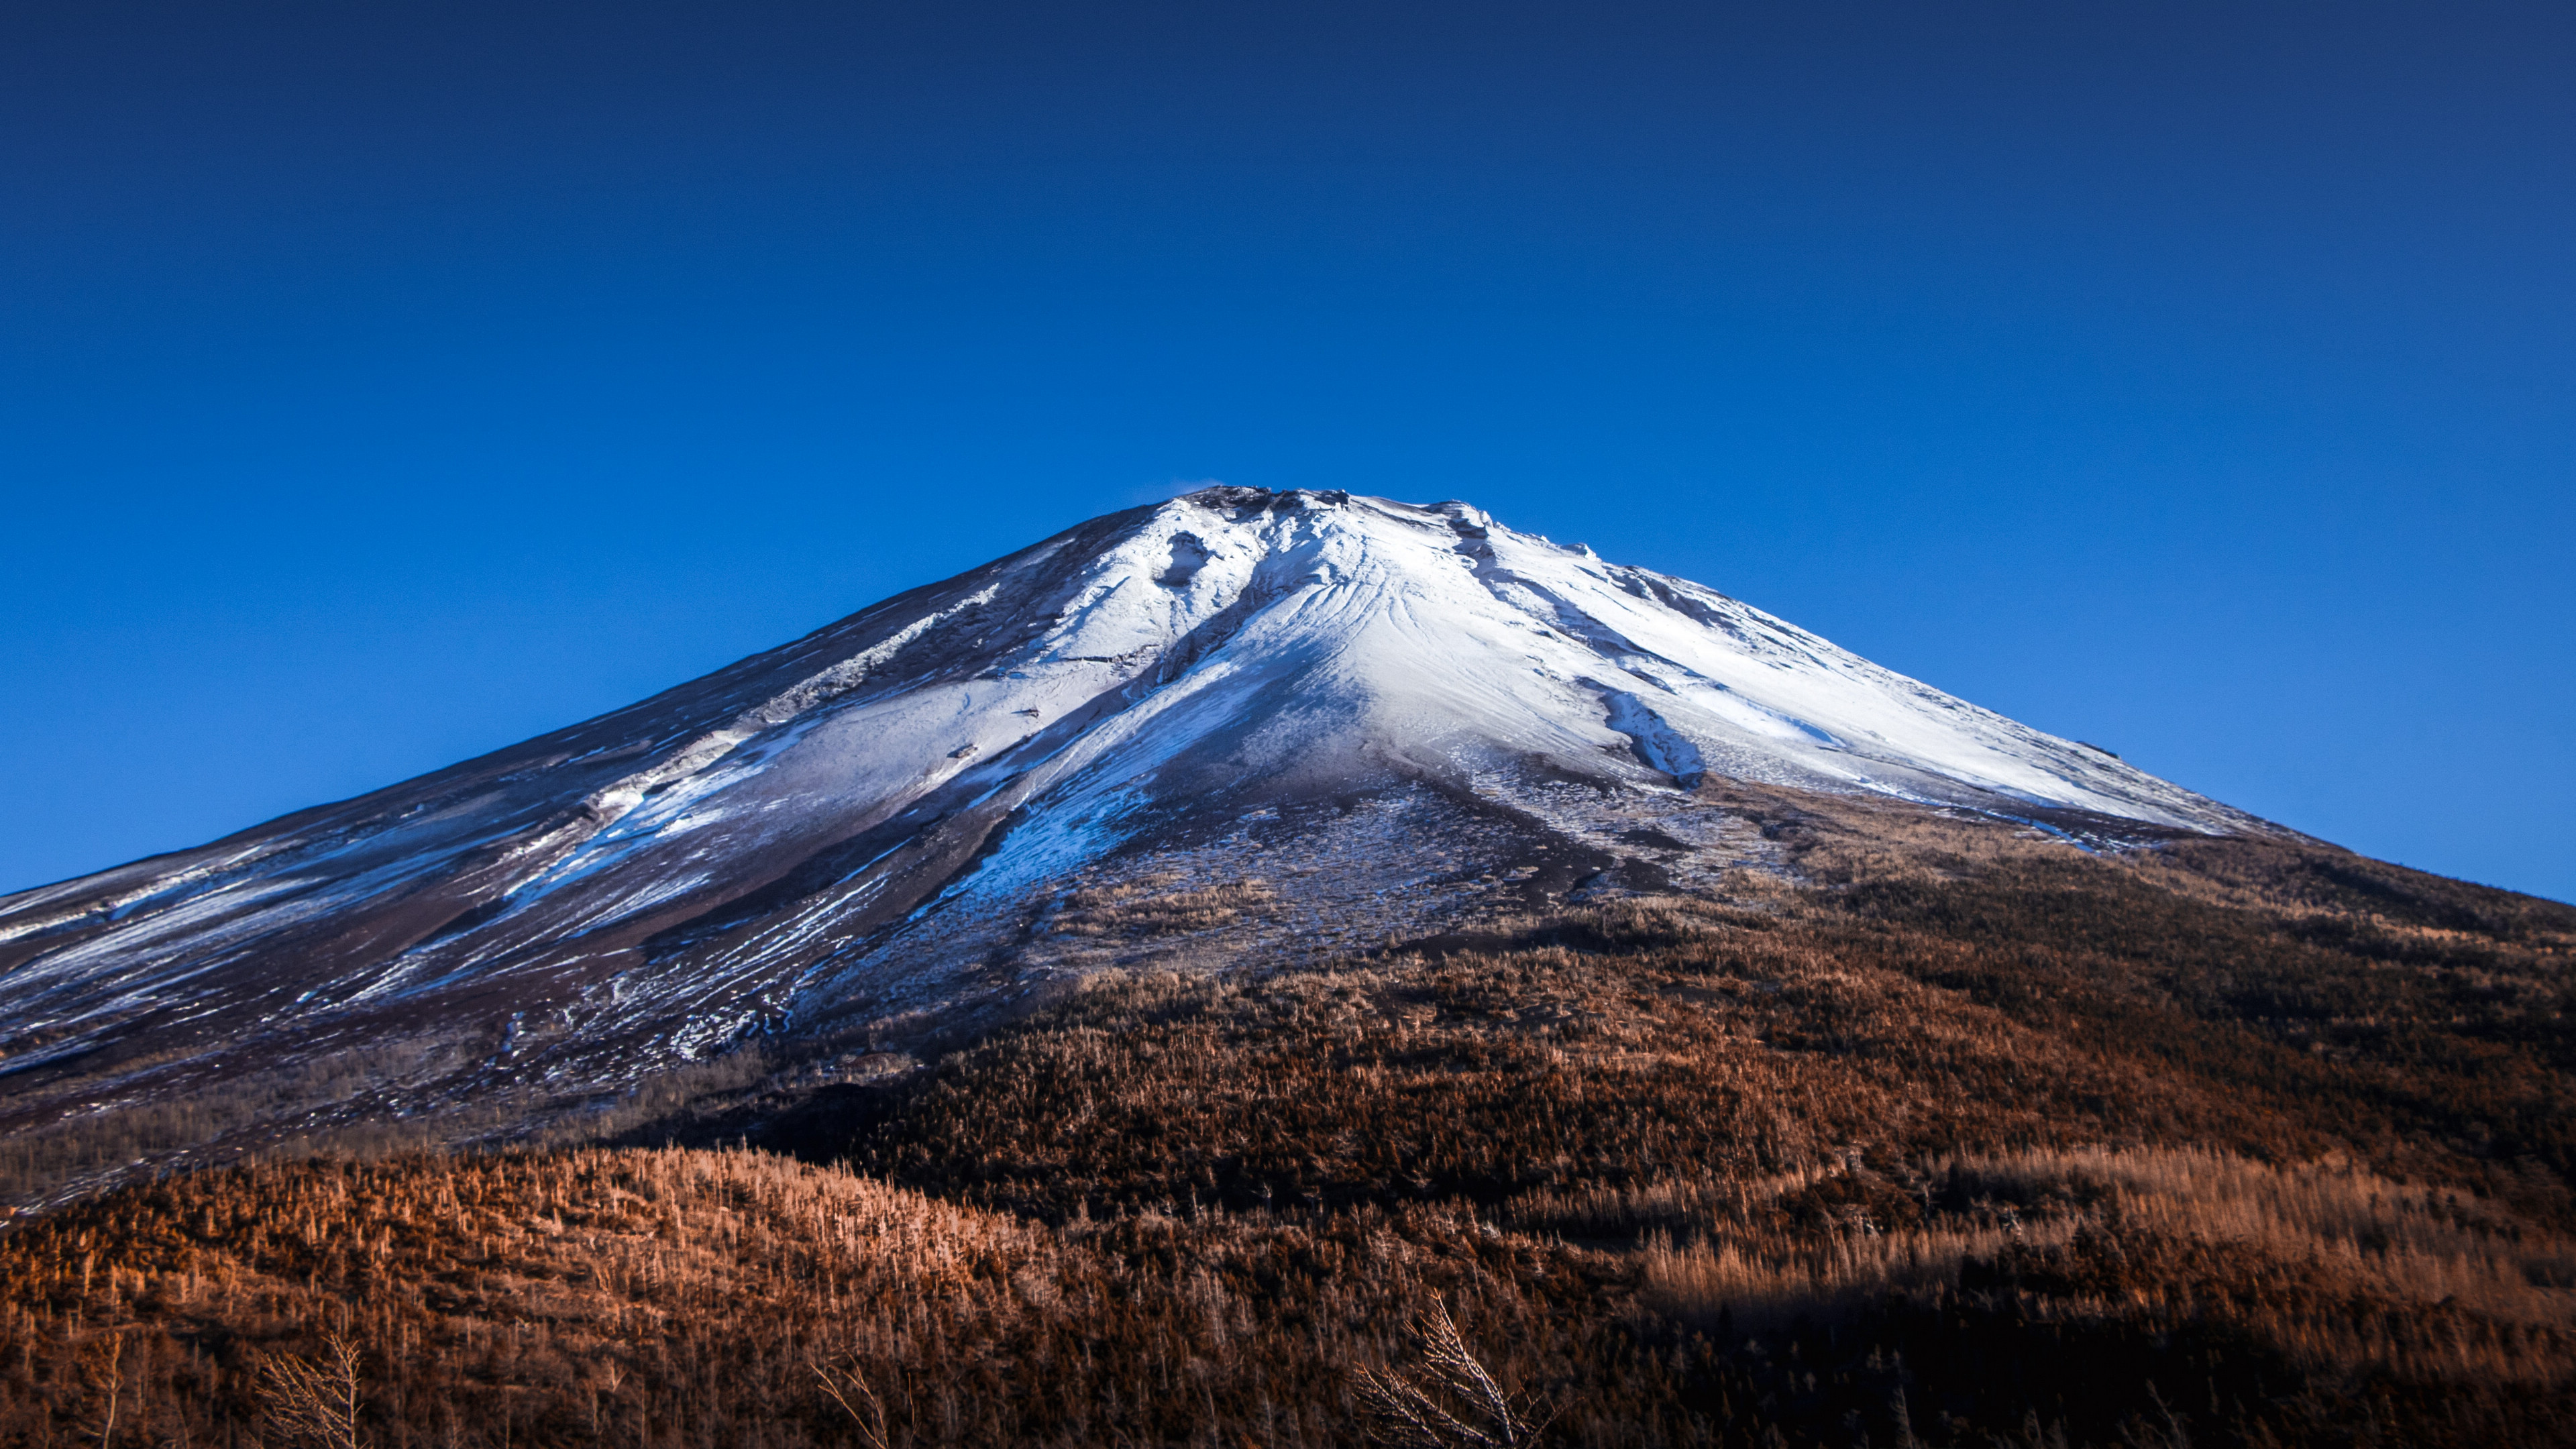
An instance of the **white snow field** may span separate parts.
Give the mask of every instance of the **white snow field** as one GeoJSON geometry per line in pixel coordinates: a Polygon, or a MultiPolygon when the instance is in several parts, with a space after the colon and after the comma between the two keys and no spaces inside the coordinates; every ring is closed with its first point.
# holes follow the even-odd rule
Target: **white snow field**
{"type": "Polygon", "coordinates": [[[166,1063],[273,1042],[306,1052],[404,1038],[492,1042],[493,1061],[614,1076],[613,1064],[700,1054],[755,1029],[943,1010],[1049,969],[1046,922],[1074,883],[1153,871],[1183,881],[1301,872],[1300,910],[1236,934],[1280,949],[1338,940],[1364,902],[1372,923],[1399,927],[1488,888],[1521,861],[1614,859],[1618,829],[1655,824],[1666,888],[1762,859],[1691,793],[1704,777],[1883,795],[2003,815],[2077,814],[2144,832],[2264,830],[2261,823],[2112,759],[1953,698],[1714,591],[1510,530],[1463,502],[1419,506],[1345,494],[1214,488],[1095,521],[620,711],[362,798],[309,810],[199,848],[0,899],[0,1074],[80,1066],[88,1082],[126,1058],[166,1063]]]}

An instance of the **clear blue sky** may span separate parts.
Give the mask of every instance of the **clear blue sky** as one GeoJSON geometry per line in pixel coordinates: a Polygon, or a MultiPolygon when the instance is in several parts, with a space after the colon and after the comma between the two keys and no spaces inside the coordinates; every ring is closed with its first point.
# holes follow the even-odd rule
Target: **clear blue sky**
{"type": "Polygon", "coordinates": [[[2563,5],[1969,3],[1714,5],[496,3],[100,4],[0,8],[0,890],[87,871],[396,780],[620,704],[1092,515],[1208,479],[1477,501],[1511,523],[1711,583],[1913,675],[2290,825],[2405,864],[2576,899],[2576,12],[2563,5]]]}

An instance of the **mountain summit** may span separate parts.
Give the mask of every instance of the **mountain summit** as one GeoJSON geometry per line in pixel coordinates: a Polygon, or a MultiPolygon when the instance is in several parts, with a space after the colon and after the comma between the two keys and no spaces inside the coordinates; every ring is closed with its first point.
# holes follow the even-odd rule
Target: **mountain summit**
{"type": "Polygon", "coordinates": [[[150,1059],[160,1075],[241,1057],[442,1043],[488,1034],[490,1065],[600,1081],[760,1032],[896,1028],[1004,1006],[1043,982],[1137,956],[1137,922],[1211,960],[1446,928],[1501,903],[1718,886],[1731,870],[1783,868],[1718,788],[1773,788],[1900,801],[1922,810],[2002,817],[2093,845],[2269,828],[2118,761],[1945,695],[1713,590],[1508,529],[1465,502],[1420,506],[1340,493],[1217,487],[1101,518],[619,711],[364,797],[291,815],[206,846],[0,899],[0,1064],[13,1074],[150,1059]]]}

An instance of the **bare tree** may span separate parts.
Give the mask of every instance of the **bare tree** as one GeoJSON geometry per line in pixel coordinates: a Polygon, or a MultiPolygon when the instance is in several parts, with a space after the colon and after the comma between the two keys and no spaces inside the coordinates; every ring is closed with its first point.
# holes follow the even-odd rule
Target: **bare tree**
{"type": "Polygon", "coordinates": [[[358,1372],[360,1354],[355,1345],[338,1333],[324,1338],[324,1354],[320,1364],[292,1355],[272,1357],[263,1366],[261,1397],[268,1414],[294,1439],[332,1449],[359,1449],[358,1420],[361,1403],[358,1372]]]}
{"type": "Polygon", "coordinates": [[[850,1417],[867,1449],[887,1449],[886,1418],[882,1401],[859,1371],[854,1358],[847,1367],[815,1363],[815,1371],[825,1391],[850,1417]]]}
{"type": "Polygon", "coordinates": [[[1554,1413],[1525,1396],[1506,1392],[1462,1338],[1444,1304],[1435,1296],[1412,1323],[1422,1363],[1414,1374],[1366,1368],[1359,1370],[1360,1396],[1376,1421],[1375,1438],[1398,1449],[1526,1449],[1537,1444],[1554,1413]]]}
{"type": "Polygon", "coordinates": [[[111,1449],[123,1391],[122,1361],[125,1345],[125,1334],[117,1333],[107,1336],[89,1367],[92,1384],[105,1396],[101,1426],[97,1433],[101,1449],[111,1449]]]}

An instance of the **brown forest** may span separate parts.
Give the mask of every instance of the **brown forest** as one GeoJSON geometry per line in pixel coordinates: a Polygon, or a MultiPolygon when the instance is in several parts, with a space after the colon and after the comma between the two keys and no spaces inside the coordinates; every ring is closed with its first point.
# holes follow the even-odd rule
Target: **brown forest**
{"type": "MultiPolygon", "coordinates": [[[[0,1443],[36,1445],[1218,1445],[2449,1445],[2576,1442],[2576,1039],[2568,1026],[2576,910],[2405,871],[2306,843],[2188,839],[2097,857],[2011,829],[1779,798],[1745,801],[1793,851],[1801,885],[1748,876],[1732,901],[1634,898],[1286,971],[1104,975],[1026,1019],[912,1070],[835,1083],[784,1071],[585,1146],[279,1160],[131,1184],[16,1223],[0,1236],[0,1443]]],[[[1085,902],[1100,932],[1223,929],[1233,904],[1145,896],[1085,902]]]]}

